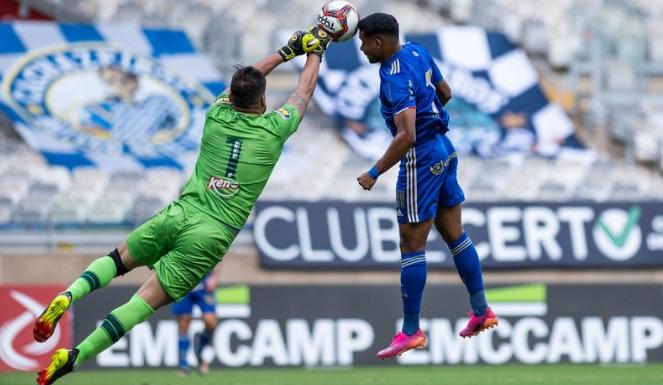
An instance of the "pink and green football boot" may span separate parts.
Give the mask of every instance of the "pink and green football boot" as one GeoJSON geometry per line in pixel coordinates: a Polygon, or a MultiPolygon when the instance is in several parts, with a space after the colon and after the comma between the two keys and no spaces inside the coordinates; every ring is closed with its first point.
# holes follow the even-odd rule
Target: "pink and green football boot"
{"type": "Polygon", "coordinates": [[[470,316],[467,326],[459,333],[461,337],[466,338],[470,338],[477,335],[483,331],[494,327],[498,325],[498,319],[489,306],[482,316],[475,315],[470,309],[467,316],[470,316]]]}
{"type": "Polygon", "coordinates": [[[412,335],[407,335],[400,330],[392,339],[390,345],[386,348],[378,352],[377,357],[380,359],[391,359],[413,349],[425,348],[427,339],[421,328],[412,335]]]}

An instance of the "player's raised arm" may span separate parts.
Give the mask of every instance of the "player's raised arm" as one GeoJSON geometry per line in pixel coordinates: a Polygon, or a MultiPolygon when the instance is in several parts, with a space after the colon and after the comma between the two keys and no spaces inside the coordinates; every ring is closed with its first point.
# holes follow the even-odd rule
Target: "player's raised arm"
{"type": "Polygon", "coordinates": [[[317,83],[319,68],[323,54],[330,40],[328,35],[317,27],[310,29],[309,35],[314,36],[319,43],[317,47],[308,55],[305,65],[300,75],[297,87],[287,100],[285,104],[292,104],[302,116],[311,99],[317,83]]]}
{"type": "Polygon", "coordinates": [[[265,77],[275,68],[279,65],[285,62],[283,57],[277,52],[271,54],[254,64],[253,66],[261,72],[265,77]]]}
{"type": "MultiPolygon", "coordinates": [[[[279,65],[305,53],[314,53],[320,49],[321,42],[316,35],[313,30],[309,31],[295,31],[286,44],[276,52],[269,55],[252,66],[259,70],[265,77],[275,68],[279,65]]],[[[329,41],[321,43],[326,45],[329,41]]]]}
{"type": "MultiPolygon", "coordinates": [[[[316,36],[316,29],[309,31],[295,31],[286,44],[276,52],[270,54],[256,63],[251,65],[265,76],[269,75],[279,65],[305,53],[314,53],[318,51],[323,52],[324,48],[321,49],[321,44],[327,45],[330,40],[322,41],[316,36]]],[[[228,87],[222,94],[229,94],[229,89],[228,87]]]]}
{"type": "Polygon", "coordinates": [[[306,63],[300,76],[297,88],[290,96],[287,100],[285,104],[290,104],[294,106],[302,116],[303,115],[310,101],[314,91],[317,81],[320,63],[320,59],[317,55],[311,54],[308,55],[306,63]]]}
{"type": "Polygon", "coordinates": [[[326,35],[320,36],[318,28],[314,28],[309,31],[295,31],[286,44],[277,51],[271,54],[253,65],[256,68],[266,76],[275,68],[279,66],[279,64],[284,63],[300,55],[307,53],[314,53],[319,52],[320,56],[329,43],[329,39],[326,35]]]}

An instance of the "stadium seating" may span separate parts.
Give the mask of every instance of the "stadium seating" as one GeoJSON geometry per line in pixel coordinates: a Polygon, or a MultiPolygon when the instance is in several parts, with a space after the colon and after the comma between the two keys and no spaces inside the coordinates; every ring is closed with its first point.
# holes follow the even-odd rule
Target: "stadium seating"
{"type": "MultiPolygon", "coordinates": [[[[59,167],[48,167],[41,158],[19,142],[14,141],[11,150],[0,153],[0,226],[34,227],[39,226],[133,226],[141,223],[177,197],[188,176],[176,170],[164,168],[149,169],[145,172],[129,171],[114,172],[93,168],[79,168],[72,171],[59,167]]],[[[589,200],[594,201],[663,199],[663,178],[657,173],[644,168],[615,161],[604,161],[591,158],[559,158],[554,160],[516,156],[495,159],[461,156],[458,177],[468,199],[475,201],[536,201],[589,200]]],[[[303,122],[300,128],[287,144],[261,199],[296,200],[334,199],[352,201],[373,200],[393,202],[397,167],[384,174],[370,193],[364,191],[356,184],[356,177],[370,167],[370,163],[353,154],[332,128],[321,128],[317,124],[325,119],[313,112],[303,122]]]]}
{"type": "MultiPolygon", "coordinates": [[[[427,0],[398,5],[399,19],[404,30],[418,31],[429,25],[470,22],[502,31],[530,52],[544,56],[552,67],[563,68],[578,60],[588,63],[583,38],[586,26],[596,17],[604,17],[606,24],[629,33],[622,36],[605,36],[614,40],[615,55],[605,62],[605,86],[607,91],[626,93],[639,90],[642,80],[639,70],[630,65],[630,60],[644,55],[633,45],[642,42],[648,62],[647,72],[663,74],[663,45],[658,37],[663,29],[663,10],[646,0],[635,0],[632,7],[615,8],[600,0],[578,3],[570,0],[550,1],[490,0],[427,0]],[[644,28],[638,28],[636,14],[635,5],[646,15],[644,28]],[[605,4],[603,11],[592,11],[596,5],[605,4]],[[587,12],[576,12],[579,6],[587,12]]],[[[663,165],[663,113],[660,99],[642,98],[627,113],[609,114],[612,137],[626,144],[628,165],[618,160],[605,160],[603,155],[587,159],[561,158],[557,160],[511,156],[501,159],[484,159],[468,156],[461,157],[458,177],[469,199],[477,201],[513,200],[522,201],[579,199],[597,201],[614,200],[663,199],[663,180],[659,174],[631,164],[637,162],[663,165]]],[[[153,169],[142,172],[117,172],[92,168],[67,169],[48,166],[41,157],[16,138],[0,135],[0,226],[65,226],[134,225],[142,222],[177,197],[188,175],[169,169],[153,169]]],[[[231,0],[164,1],[158,6],[137,0],[116,0],[98,1],[66,0],[54,5],[70,7],[101,22],[112,21],[171,25],[185,28],[226,74],[234,63],[250,61],[270,50],[275,42],[266,40],[257,46],[238,25],[244,26],[255,34],[270,35],[278,28],[294,28],[298,26],[289,16],[294,12],[313,14],[318,5],[306,0],[287,2],[256,1],[237,8],[231,0]],[[258,16],[262,23],[249,23],[258,16]],[[187,12],[169,12],[181,8],[187,12]]],[[[393,201],[397,169],[382,176],[372,192],[366,193],[356,183],[355,178],[371,166],[368,162],[357,157],[336,134],[327,118],[315,110],[309,113],[300,130],[288,143],[263,195],[263,199],[324,199],[393,201]]],[[[291,88],[294,77],[291,73],[283,84],[270,88],[270,96],[282,98],[291,88]]],[[[370,13],[382,7],[376,0],[355,0],[356,5],[370,13]]]]}

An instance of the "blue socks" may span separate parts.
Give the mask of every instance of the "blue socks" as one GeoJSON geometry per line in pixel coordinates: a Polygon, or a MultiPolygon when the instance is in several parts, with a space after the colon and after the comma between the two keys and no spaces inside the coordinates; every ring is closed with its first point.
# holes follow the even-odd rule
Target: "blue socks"
{"type": "Polygon", "coordinates": [[[408,335],[413,335],[419,328],[419,316],[423,291],[425,286],[427,270],[426,263],[425,250],[401,254],[401,288],[404,318],[402,332],[408,335]]]}
{"type": "Polygon", "coordinates": [[[480,316],[484,314],[487,308],[487,304],[484,291],[482,273],[478,255],[468,235],[464,232],[459,239],[447,244],[453,257],[456,269],[470,296],[470,303],[474,314],[480,316]]]}
{"type": "Polygon", "coordinates": [[[204,348],[209,345],[211,340],[212,340],[212,332],[206,330],[201,333],[200,340],[200,342],[197,353],[200,358],[200,356],[204,348]]]}
{"type": "Polygon", "coordinates": [[[187,354],[189,348],[190,342],[187,334],[180,334],[178,340],[179,365],[180,368],[184,369],[188,369],[187,354]]]}
{"type": "MultiPolygon", "coordinates": [[[[179,363],[179,367],[182,369],[188,369],[187,353],[190,346],[190,341],[187,334],[180,334],[178,341],[179,363]]],[[[199,358],[204,348],[209,345],[212,339],[212,332],[207,331],[203,331],[200,335],[200,343],[198,347],[196,353],[199,358]]]]}
{"type": "MultiPolygon", "coordinates": [[[[401,287],[403,310],[403,321],[402,332],[408,335],[413,335],[419,328],[419,316],[423,292],[425,285],[427,272],[425,250],[401,254],[401,287]]],[[[487,304],[484,291],[481,267],[478,255],[468,235],[464,232],[460,238],[447,244],[452,254],[457,271],[468,292],[473,313],[479,317],[487,311],[487,304]]]]}

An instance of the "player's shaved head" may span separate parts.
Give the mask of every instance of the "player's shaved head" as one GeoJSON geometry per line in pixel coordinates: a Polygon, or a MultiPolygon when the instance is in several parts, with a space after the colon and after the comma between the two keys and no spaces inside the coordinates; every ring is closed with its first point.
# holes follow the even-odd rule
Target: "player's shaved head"
{"type": "Polygon", "coordinates": [[[400,49],[399,32],[399,26],[397,20],[391,15],[383,13],[375,13],[362,18],[359,22],[358,26],[360,39],[362,43],[361,49],[371,63],[383,62],[400,49]]]}
{"type": "Polygon", "coordinates": [[[265,92],[266,86],[266,80],[264,75],[257,69],[251,66],[235,66],[236,70],[232,77],[230,87],[230,99],[233,106],[242,109],[251,109],[260,106],[260,101],[265,92]]]}

